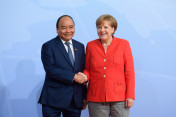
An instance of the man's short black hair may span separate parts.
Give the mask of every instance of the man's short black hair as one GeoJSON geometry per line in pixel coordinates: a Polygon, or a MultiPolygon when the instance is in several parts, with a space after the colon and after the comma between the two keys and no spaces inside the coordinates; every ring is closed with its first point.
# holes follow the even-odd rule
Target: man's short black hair
{"type": "Polygon", "coordinates": [[[62,16],[58,18],[56,25],[57,30],[59,26],[58,25],[60,21],[63,17],[67,17],[71,18],[74,24],[75,25],[74,21],[72,17],[68,15],[62,15],[62,16]]]}

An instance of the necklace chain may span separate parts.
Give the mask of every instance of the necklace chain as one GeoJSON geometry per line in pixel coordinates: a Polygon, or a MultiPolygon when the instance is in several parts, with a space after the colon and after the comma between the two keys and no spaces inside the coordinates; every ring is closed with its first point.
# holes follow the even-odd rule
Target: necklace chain
{"type": "Polygon", "coordinates": [[[111,44],[107,45],[103,45],[103,47],[107,47],[111,44]]]}
{"type": "Polygon", "coordinates": [[[112,39],[110,43],[110,44],[107,45],[103,44],[101,40],[99,41],[101,41],[101,45],[104,47],[109,47],[107,46],[111,45],[112,39]]]}

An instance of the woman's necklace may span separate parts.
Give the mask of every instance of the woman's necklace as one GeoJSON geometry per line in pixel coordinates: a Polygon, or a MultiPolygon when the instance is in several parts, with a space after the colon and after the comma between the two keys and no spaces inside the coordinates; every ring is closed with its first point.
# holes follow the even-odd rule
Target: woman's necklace
{"type": "Polygon", "coordinates": [[[112,41],[111,39],[110,43],[104,43],[100,40],[101,42],[101,44],[104,48],[106,54],[109,44],[110,46],[112,41]]]}
{"type": "Polygon", "coordinates": [[[103,47],[108,47],[110,44],[107,45],[103,44],[102,43],[103,47]]]}
{"type": "Polygon", "coordinates": [[[111,42],[108,44],[101,42],[102,46],[105,47],[109,47],[107,46],[111,45],[112,39],[111,42]]]}

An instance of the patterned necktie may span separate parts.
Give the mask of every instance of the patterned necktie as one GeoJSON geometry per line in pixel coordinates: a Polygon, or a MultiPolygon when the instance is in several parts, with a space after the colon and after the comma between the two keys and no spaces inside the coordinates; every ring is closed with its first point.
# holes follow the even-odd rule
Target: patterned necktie
{"type": "Polygon", "coordinates": [[[68,50],[68,54],[71,62],[74,68],[74,61],[71,49],[69,45],[70,43],[69,42],[65,42],[66,46],[67,44],[68,50]]]}

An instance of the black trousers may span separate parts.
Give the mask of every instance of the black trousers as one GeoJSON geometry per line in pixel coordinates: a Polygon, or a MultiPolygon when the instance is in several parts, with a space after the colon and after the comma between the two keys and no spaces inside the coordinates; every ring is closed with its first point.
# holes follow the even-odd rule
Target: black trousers
{"type": "Polygon", "coordinates": [[[46,105],[42,105],[42,109],[43,117],[60,117],[62,113],[63,117],[80,117],[81,115],[81,109],[78,109],[75,105],[73,100],[69,107],[65,109],[66,108],[62,109],[64,108],[58,108],[46,105]]]}

